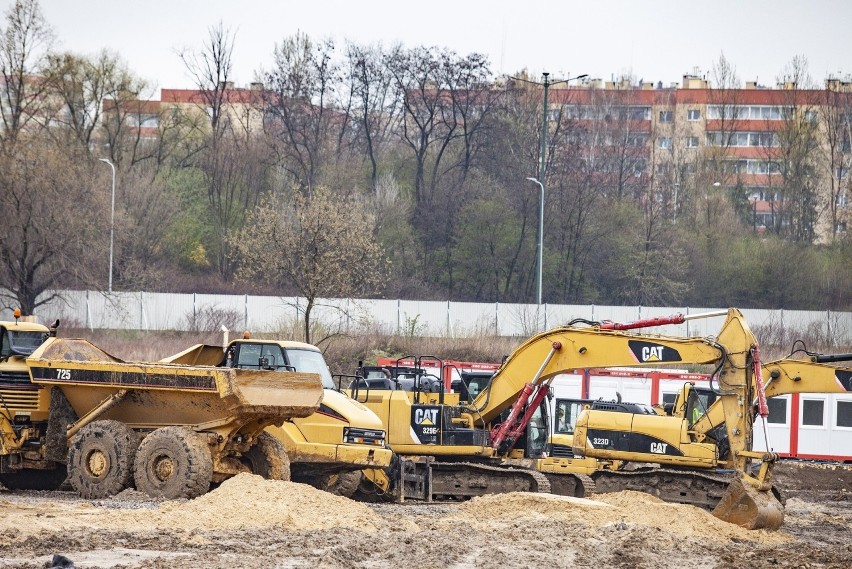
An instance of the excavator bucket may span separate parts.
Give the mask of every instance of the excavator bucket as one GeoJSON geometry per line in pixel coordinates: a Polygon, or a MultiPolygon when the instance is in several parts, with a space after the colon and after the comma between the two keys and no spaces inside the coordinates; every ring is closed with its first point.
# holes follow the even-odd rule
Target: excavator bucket
{"type": "Polygon", "coordinates": [[[744,482],[741,477],[735,477],[711,514],[718,518],[748,529],[763,529],[776,530],[782,525],[784,516],[784,507],[776,498],[772,491],[761,491],[744,482]]]}

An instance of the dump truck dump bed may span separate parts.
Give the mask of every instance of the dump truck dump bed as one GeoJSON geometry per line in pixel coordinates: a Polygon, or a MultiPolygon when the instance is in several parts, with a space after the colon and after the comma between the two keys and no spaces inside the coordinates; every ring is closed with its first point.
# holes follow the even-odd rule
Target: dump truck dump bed
{"type": "Polygon", "coordinates": [[[85,340],[50,338],[26,360],[33,383],[55,386],[61,390],[77,415],[81,418],[97,409],[113,395],[117,400],[109,408],[97,414],[99,419],[117,419],[135,428],[155,427],[167,425],[207,426],[229,424],[232,429],[243,423],[279,424],[288,418],[308,416],[318,409],[323,393],[319,377],[314,374],[279,371],[266,371],[159,363],[126,362],[112,356],[85,340]]]}

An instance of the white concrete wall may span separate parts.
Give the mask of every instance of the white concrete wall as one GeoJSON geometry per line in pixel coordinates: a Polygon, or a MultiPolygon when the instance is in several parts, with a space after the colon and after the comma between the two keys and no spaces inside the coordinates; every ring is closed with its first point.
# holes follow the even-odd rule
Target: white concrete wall
{"type": "MultiPolygon", "coordinates": [[[[526,337],[538,331],[566,324],[576,318],[598,321],[609,320],[620,322],[677,314],[694,314],[716,310],[721,308],[572,305],[543,305],[402,300],[321,299],[313,309],[313,319],[328,329],[352,332],[369,330],[402,335],[456,337],[491,335],[526,337]]],[[[38,309],[36,315],[41,322],[48,323],[59,317],[66,326],[109,329],[190,330],[194,321],[205,330],[212,330],[209,323],[225,316],[235,329],[245,328],[270,331],[292,325],[302,317],[306,302],[304,298],[288,297],[132,292],[62,291],[61,297],[38,309]]],[[[837,346],[852,345],[852,312],[767,310],[744,308],[743,312],[751,327],[770,326],[785,327],[791,344],[797,332],[811,331],[832,339],[837,346]]],[[[648,329],[644,332],[684,336],[714,335],[721,323],[721,318],[706,318],[681,324],[648,329]]],[[[0,319],[7,320],[13,318],[10,310],[2,309],[0,319]]]]}

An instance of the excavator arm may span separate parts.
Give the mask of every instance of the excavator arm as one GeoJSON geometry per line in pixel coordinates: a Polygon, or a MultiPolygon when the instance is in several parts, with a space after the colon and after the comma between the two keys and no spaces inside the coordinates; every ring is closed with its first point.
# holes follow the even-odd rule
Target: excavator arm
{"type": "MultiPolygon", "coordinates": [[[[490,434],[491,446],[501,455],[506,455],[525,431],[535,411],[543,401],[555,376],[579,368],[656,365],[682,363],[698,364],[719,363],[725,361],[726,349],[711,339],[636,335],[623,332],[635,328],[683,322],[686,317],[678,314],[674,317],[652,319],[623,324],[604,322],[588,328],[562,327],[534,336],[515,350],[497,372],[488,386],[471,405],[471,411],[464,419],[471,428],[479,421],[483,425],[489,424],[511,406],[508,418],[493,428],[490,434]],[[538,369],[533,377],[529,377],[530,369],[538,369]]],[[[727,311],[689,317],[728,315],[723,332],[729,327],[739,330],[739,339],[753,340],[752,335],[742,332],[742,316],[735,308],[727,311]]],[[[748,349],[756,349],[755,341],[748,349]]]]}
{"type": "Polygon", "coordinates": [[[795,393],[842,393],[852,391],[852,361],[844,367],[804,360],[783,359],[763,364],[763,371],[766,396],[770,397],[795,393]]]}
{"type": "MultiPolygon", "coordinates": [[[[585,328],[561,327],[533,336],[514,351],[495,374],[490,383],[470,405],[470,412],[478,420],[488,424],[516,402],[527,384],[549,382],[557,375],[577,369],[622,366],[658,366],[668,364],[718,364],[725,359],[730,348],[715,340],[704,338],[683,338],[648,335],[629,334],[622,331],[604,330],[594,327],[585,328]],[[539,373],[532,378],[529,371],[537,369],[539,373]]],[[[749,349],[754,341],[751,333],[743,334],[747,328],[738,310],[730,308],[723,332],[730,328],[737,328],[741,337],[734,348],[736,352],[749,349]]]]}

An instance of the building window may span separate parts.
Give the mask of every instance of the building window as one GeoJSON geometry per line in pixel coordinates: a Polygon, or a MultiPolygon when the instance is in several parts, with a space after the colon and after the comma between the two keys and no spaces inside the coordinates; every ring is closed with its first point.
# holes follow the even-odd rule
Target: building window
{"type": "Polygon", "coordinates": [[[658,140],[658,144],[659,148],[664,149],[671,149],[672,147],[672,138],[670,137],[660,137],[658,140]]]}
{"type": "Polygon", "coordinates": [[[836,178],[839,180],[843,180],[847,177],[848,173],[848,168],[845,168],[841,166],[841,167],[836,168],[836,178]]]}
{"type": "Polygon", "coordinates": [[[673,112],[671,111],[660,111],[659,114],[659,122],[662,123],[671,123],[673,119],[673,112]]]}
{"type": "Polygon", "coordinates": [[[848,194],[844,193],[841,193],[836,196],[836,200],[835,201],[837,206],[843,207],[848,205],[849,200],[848,198],[848,194]]]}
{"type": "Polygon", "coordinates": [[[696,136],[691,136],[686,138],[686,147],[689,148],[697,148],[699,145],[699,138],[696,136]]]}
{"type": "Polygon", "coordinates": [[[806,111],[805,114],[805,120],[813,124],[817,123],[818,119],[818,113],[815,111],[806,111]]]}
{"type": "Polygon", "coordinates": [[[824,400],[814,400],[802,399],[802,425],[811,426],[824,426],[824,400]]]}
{"type": "Polygon", "coordinates": [[[852,427],[852,401],[837,401],[836,424],[837,427],[852,427]]]}
{"type": "Polygon", "coordinates": [[[723,119],[730,120],[734,119],[747,120],[780,120],[789,112],[784,110],[781,106],[759,106],[737,105],[709,105],[707,108],[707,119],[723,119]]]}
{"type": "Polygon", "coordinates": [[[838,222],[835,229],[835,233],[840,234],[844,234],[846,233],[848,228],[847,223],[848,222],[843,221],[839,221],[841,222],[838,222]]]}
{"type": "Polygon", "coordinates": [[[787,424],[787,400],[779,397],[767,398],[769,414],[767,419],[767,423],[778,424],[787,424]]]}
{"type": "Polygon", "coordinates": [[[776,147],[780,145],[777,137],[771,132],[733,132],[725,133],[712,131],[705,134],[706,144],[710,146],[741,147],[776,147]]]}
{"type": "Polygon", "coordinates": [[[701,114],[700,110],[688,110],[687,113],[687,119],[690,121],[696,121],[700,120],[701,116],[701,114]]]}

